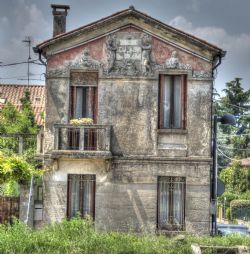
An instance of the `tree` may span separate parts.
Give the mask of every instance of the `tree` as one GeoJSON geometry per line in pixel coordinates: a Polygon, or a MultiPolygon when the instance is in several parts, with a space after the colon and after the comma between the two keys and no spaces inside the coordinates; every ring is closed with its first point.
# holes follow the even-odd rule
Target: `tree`
{"type": "Polygon", "coordinates": [[[35,124],[35,119],[34,114],[32,110],[30,98],[30,91],[26,90],[23,98],[21,98],[21,110],[19,113],[17,110],[9,101],[1,111],[0,112],[0,132],[3,133],[13,133],[32,134],[36,134],[38,130],[38,127],[36,123],[35,124]]]}
{"type": "Polygon", "coordinates": [[[218,154],[218,163],[220,167],[225,168],[230,162],[230,158],[237,156],[240,158],[250,157],[250,93],[250,89],[246,90],[243,89],[241,83],[242,78],[235,78],[235,80],[226,83],[226,88],[222,90],[226,95],[221,97],[217,94],[214,95],[220,99],[215,100],[214,107],[214,111],[217,115],[221,116],[225,113],[229,113],[233,114],[236,118],[237,122],[236,126],[231,126],[219,125],[218,140],[219,153],[218,154]]]}
{"type": "Polygon", "coordinates": [[[242,167],[238,161],[233,161],[227,168],[223,169],[220,173],[220,179],[224,182],[226,191],[234,194],[239,195],[249,190],[250,190],[250,167],[242,167]]]}
{"type": "Polygon", "coordinates": [[[38,130],[38,126],[35,122],[34,114],[32,110],[30,98],[30,92],[26,90],[22,99],[21,97],[21,108],[20,113],[9,101],[5,106],[0,112],[0,133],[7,134],[26,134],[23,136],[25,150],[21,157],[16,155],[18,148],[19,142],[18,137],[14,136],[8,137],[0,137],[0,149],[4,153],[0,155],[0,183],[4,184],[0,187],[4,195],[15,195],[19,192],[17,190],[18,184],[16,183],[20,180],[27,180],[31,175],[37,172],[33,169],[37,166],[37,162],[34,158],[36,147],[36,136],[31,136],[28,134],[36,134],[38,130]]]}

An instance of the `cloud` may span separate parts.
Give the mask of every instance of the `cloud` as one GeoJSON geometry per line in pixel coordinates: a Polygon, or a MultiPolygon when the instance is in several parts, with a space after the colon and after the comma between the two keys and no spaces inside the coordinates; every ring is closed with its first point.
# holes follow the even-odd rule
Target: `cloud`
{"type": "MultiPolygon", "coordinates": [[[[39,42],[43,40],[47,37],[50,30],[50,25],[44,15],[35,3],[29,4],[27,0],[18,0],[13,7],[10,12],[0,18],[0,30],[3,31],[4,35],[0,40],[0,60],[5,64],[24,61],[28,59],[28,48],[23,41],[28,36],[33,38],[31,46],[35,46],[39,42]],[[16,18],[6,18],[9,17],[14,17],[16,18]]],[[[0,77],[10,77],[17,76],[17,77],[26,75],[27,71],[27,64],[17,65],[17,66],[1,68],[0,71],[0,77]]],[[[31,65],[31,73],[42,73],[43,69],[38,66],[31,65]]],[[[32,59],[36,59],[38,57],[34,55],[32,48],[31,49],[31,55],[32,59]]],[[[9,79],[0,79],[0,82],[9,82],[9,79]]],[[[19,79],[18,83],[23,83],[19,79]]],[[[27,81],[23,81],[24,83],[27,81]]]]}
{"type": "Polygon", "coordinates": [[[212,26],[205,26],[203,27],[199,26],[195,26],[183,16],[177,16],[169,22],[170,25],[194,35],[207,41],[227,51],[226,57],[219,68],[219,75],[220,89],[227,82],[234,79],[236,77],[242,77],[249,86],[250,80],[249,64],[250,48],[250,34],[243,33],[239,33],[229,34],[224,28],[212,26]]]}
{"type": "Polygon", "coordinates": [[[192,3],[188,4],[187,9],[193,11],[193,12],[197,12],[200,11],[200,4],[201,6],[200,0],[191,0],[191,2],[192,3]]]}

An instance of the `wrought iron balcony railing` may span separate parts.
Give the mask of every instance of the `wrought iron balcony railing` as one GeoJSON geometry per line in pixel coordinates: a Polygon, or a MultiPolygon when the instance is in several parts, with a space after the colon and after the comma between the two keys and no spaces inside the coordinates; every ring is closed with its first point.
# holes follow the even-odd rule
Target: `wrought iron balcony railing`
{"type": "Polygon", "coordinates": [[[104,125],[83,125],[61,124],[55,124],[55,145],[54,150],[64,150],[85,151],[110,151],[110,126],[104,125]]]}

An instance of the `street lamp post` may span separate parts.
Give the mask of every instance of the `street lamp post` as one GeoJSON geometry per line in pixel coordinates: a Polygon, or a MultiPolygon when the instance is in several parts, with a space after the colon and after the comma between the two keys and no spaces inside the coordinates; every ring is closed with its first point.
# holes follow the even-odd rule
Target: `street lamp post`
{"type": "Polygon", "coordinates": [[[219,117],[216,115],[214,115],[213,120],[213,168],[211,186],[211,201],[213,206],[212,219],[212,235],[216,235],[217,233],[217,181],[218,176],[217,157],[217,125],[219,121],[222,124],[226,124],[235,125],[236,121],[234,116],[230,114],[226,114],[221,117],[219,117]]]}

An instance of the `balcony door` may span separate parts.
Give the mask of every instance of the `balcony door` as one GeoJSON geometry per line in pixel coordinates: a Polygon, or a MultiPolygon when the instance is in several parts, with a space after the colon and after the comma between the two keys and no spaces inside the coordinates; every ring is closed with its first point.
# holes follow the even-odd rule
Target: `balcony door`
{"type": "MultiPolygon", "coordinates": [[[[97,101],[98,92],[97,87],[98,81],[98,77],[97,73],[91,72],[71,72],[70,99],[70,104],[69,113],[70,119],[91,118],[95,124],[97,121],[97,101]]],[[[84,128],[84,150],[96,150],[97,134],[95,129],[88,128],[84,128]]],[[[68,134],[69,144],[69,148],[75,150],[79,150],[79,143],[81,138],[79,129],[71,129],[68,134]]]]}
{"type": "Polygon", "coordinates": [[[74,72],[71,75],[70,98],[70,110],[69,108],[70,119],[91,118],[96,124],[97,116],[97,86],[98,80],[97,73],[74,72]]]}

